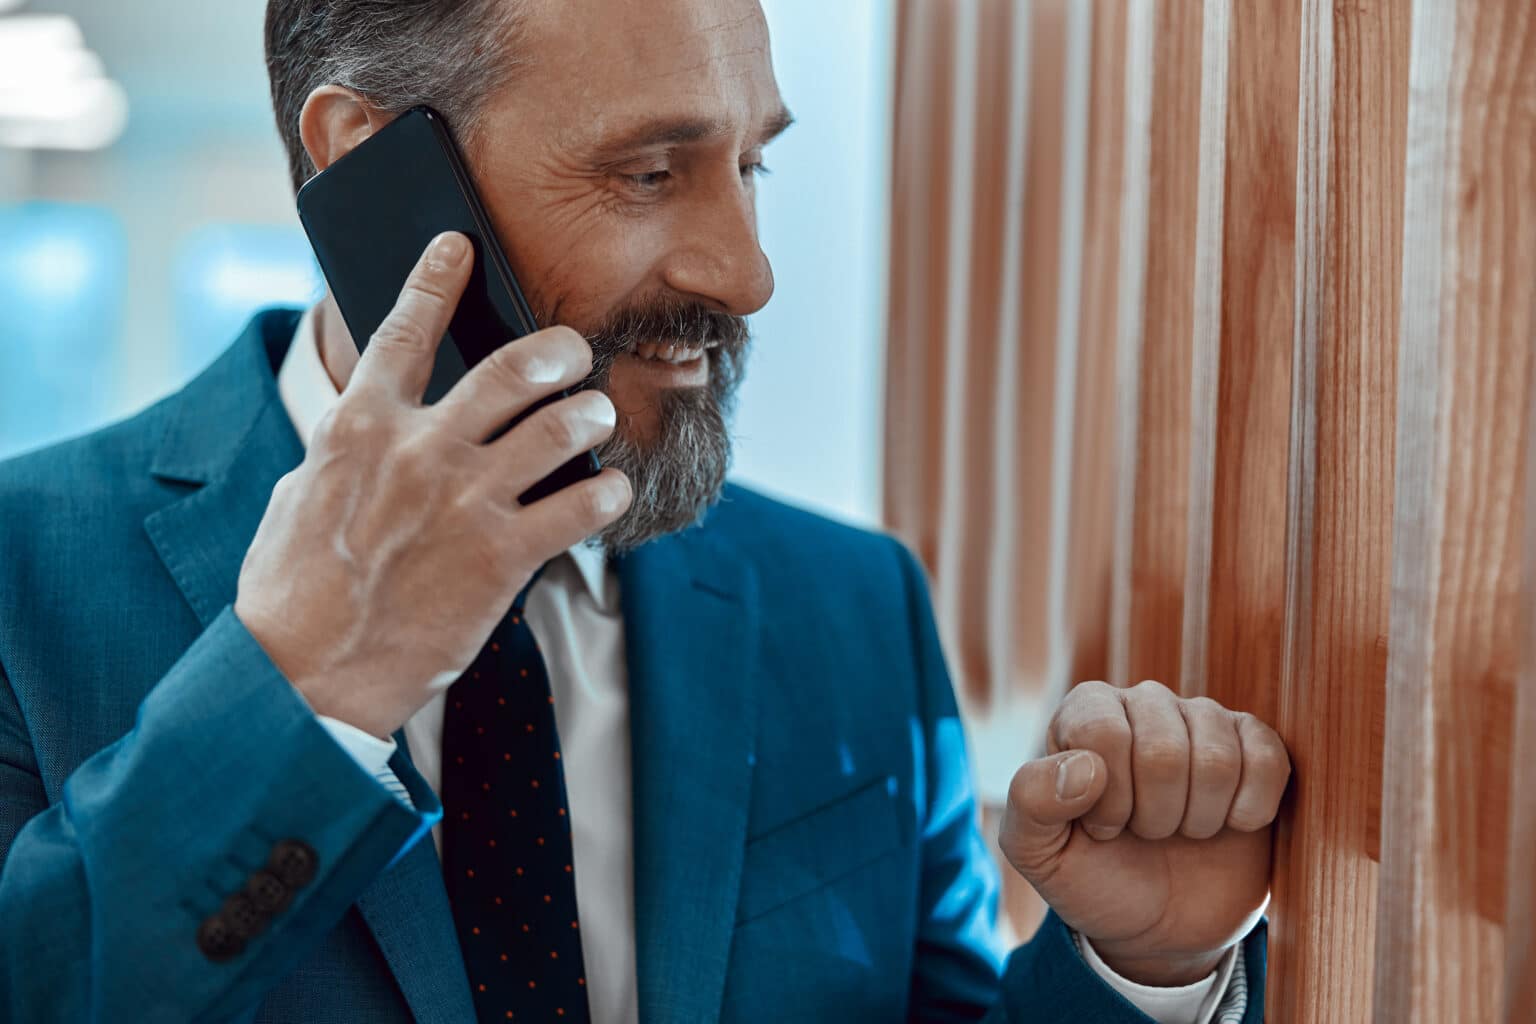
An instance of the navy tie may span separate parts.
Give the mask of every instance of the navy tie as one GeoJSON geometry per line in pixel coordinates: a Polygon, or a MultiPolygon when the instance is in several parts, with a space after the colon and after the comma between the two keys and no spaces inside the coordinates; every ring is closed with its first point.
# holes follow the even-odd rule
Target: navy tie
{"type": "Polygon", "coordinates": [[[444,715],[441,795],[445,879],[479,1022],[589,1020],[576,898],[570,821],[551,692],[546,668],[522,610],[536,573],[470,668],[448,689],[444,715]]]}

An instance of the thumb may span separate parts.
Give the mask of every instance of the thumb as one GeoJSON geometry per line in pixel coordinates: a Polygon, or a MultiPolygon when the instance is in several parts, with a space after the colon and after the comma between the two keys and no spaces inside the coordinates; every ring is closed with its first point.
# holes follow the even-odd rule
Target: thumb
{"type": "Polygon", "coordinates": [[[999,847],[1012,864],[1028,878],[1037,874],[1064,848],[1071,833],[1071,823],[1090,809],[1104,792],[1108,778],[1107,764],[1099,754],[1085,750],[1072,750],[1028,762],[1014,775],[1000,824],[999,847]]]}

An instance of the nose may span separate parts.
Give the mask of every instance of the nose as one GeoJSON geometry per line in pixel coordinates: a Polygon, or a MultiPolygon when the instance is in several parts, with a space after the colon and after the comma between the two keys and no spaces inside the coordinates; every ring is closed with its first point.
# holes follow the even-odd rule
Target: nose
{"type": "Polygon", "coordinates": [[[679,213],[679,240],[663,272],[668,285],[676,291],[694,297],[717,310],[738,316],[747,316],[764,307],[773,293],[774,281],[770,262],[759,244],[752,191],[740,184],[714,189],[679,213]]]}

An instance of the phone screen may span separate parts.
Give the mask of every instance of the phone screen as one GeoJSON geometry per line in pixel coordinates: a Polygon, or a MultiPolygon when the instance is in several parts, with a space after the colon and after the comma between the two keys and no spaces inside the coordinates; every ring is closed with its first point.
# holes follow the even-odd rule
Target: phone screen
{"type": "MultiPolygon", "coordinates": [[[[299,216],[345,322],[360,351],[386,318],[410,273],[430,241],[445,230],[463,232],[475,247],[472,275],[439,350],[423,400],[430,404],[440,399],[467,370],[496,349],[538,329],[443,118],[430,108],[418,107],[404,113],[304,185],[298,196],[299,216]]],[[[572,460],[519,497],[524,505],[599,471],[597,456],[591,452],[572,460]]],[[[564,392],[543,399],[512,420],[492,440],[538,408],[568,393],[564,392]]]]}

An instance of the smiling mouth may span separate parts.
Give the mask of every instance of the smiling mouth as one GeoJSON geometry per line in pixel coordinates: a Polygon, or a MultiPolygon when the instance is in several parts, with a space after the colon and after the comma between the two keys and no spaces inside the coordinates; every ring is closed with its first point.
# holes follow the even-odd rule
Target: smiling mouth
{"type": "Polygon", "coordinates": [[[719,341],[710,341],[701,346],[687,345],[675,343],[660,343],[647,341],[639,343],[628,349],[626,353],[642,360],[659,362],[674,365],[686,365],[700,358],[707,350],[719,347],[719,341]]]}

